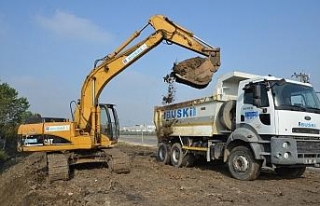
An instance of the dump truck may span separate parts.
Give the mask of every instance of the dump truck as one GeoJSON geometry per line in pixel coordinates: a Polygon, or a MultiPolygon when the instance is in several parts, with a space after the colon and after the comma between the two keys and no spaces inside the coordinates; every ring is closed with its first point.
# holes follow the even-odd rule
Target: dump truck
{"type": "Polygon", "coordinates": [[[149,20],[141,29],[136,31],[123,43],[115,50],[104,57],[96,60],[93,68],[84,80],[78,101],[72,101],[70,104],[72,120],[65,118],[37,117],[19,126],[18,131],[18,142],[17,149],[21,152],[45,152],[48,167],[49,181],[64,180],[68,180],[70,176],[69,166],[79,164],[95,162],[107,163],[108,167],[114,172],[119,173],[128,173],[130,170],[130,162],[127,155],[114,147],[117,144],[119,136],[119,121],[116,109],[114,104],[102,103],[99,100],[100,94],[107,84],[115,77],[162,42],[168,45],[174,44],[197,53],[204,57],[200,57],[200,61],[191,60],[191,66],[184,64],[182,69],[178,63],[176,68],[170,75],[175,77],[180,83],[197,88],[204,88],[210,83],[213,74],[219,69],[220,63],[220,48],[213,47],[199,38],[190,31],[175,23],[165,16],[161,15],[154,15],[149,20]],[[135,43],[134,42],[146,28],[151,27],[155,30],[144,39],[135,43]]]}
{"type": "Polygon", "coordinates": [[[174,103],[155,107],[154,112],[154,119],[158,140],[158,158],[160,162],[178,167],[190,166],[202,156],[209,162],[221,162],[226,164],[232,177],[241,180],[253,180],[259,177],[262,168],[272,168],[280,176],[288,178],[296,178],[302,176],[307,167],[320,167],[320,102],[311,84],[272,76],[263,76],[234,71],[223,75],[218,79],[212,96],[192,100],[178,103],[174,103]]]}

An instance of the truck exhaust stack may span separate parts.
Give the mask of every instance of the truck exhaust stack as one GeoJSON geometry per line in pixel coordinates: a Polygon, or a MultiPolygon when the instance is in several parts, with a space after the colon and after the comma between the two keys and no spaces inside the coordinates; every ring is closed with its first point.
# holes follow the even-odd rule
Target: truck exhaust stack
{"type": "Polygon", "coordinates": [[[174,76],[176,78],[176,82],[180,83],[196,88],[201,89],[207,87],[208,85],[211,81],[214,73],[219,69],[220,65],[220,57],[218,56],[212,56],[208,58],[206,58],[196,57],[185,60],[177,64],[174,64],[172,71],[170,76],[174,76]]]}

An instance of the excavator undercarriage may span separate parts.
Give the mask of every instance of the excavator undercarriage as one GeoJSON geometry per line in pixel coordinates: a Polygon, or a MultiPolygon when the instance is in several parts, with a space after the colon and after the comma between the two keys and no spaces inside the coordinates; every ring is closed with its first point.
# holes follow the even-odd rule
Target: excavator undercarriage
{"type": "Polygon", "coordinates": [[[70,166],[79,164],[88,163],[106,163],[110,171],[119,174],[126,173],[130,173],[130,160],[128,155],[121,151],[117,148],[110,148],[108,149],[103,149],[95,151],[96,152],[90,151],[91,152],[85,151],[79,151],[60,153],[47,153],[47,157],[48,175],[49,181],[51,182],[59,180],[68,180],[70,177],[70,166]]]}

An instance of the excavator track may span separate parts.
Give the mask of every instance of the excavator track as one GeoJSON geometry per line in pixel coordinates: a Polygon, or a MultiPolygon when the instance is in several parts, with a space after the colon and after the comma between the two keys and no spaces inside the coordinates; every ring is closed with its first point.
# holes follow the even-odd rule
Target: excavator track
{"type": "Polygon", "coordinates": [[[129,173],[130,171],[130,163],[129,156],[125,153],[116,148],[111,148],[109,149],[103,149],[103,150],[107,157],[107,162],[109,169],[113,172],[118,174],[125,173],[129,173]]]}
{"type": "Polygon", "coordinates": [[[68,180],[69,178],[69,165],[67,157],[63,154],[57,153],[48,153],[47,155],[48,173],[49,181],[51,182],[59,180],[68,180]]]}

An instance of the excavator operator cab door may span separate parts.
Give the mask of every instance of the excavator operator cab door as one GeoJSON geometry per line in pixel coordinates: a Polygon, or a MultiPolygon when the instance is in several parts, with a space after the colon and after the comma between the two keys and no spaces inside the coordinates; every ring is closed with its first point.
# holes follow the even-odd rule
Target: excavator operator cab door
{"type": "Polygon", "coordinates": [[[100,116],[101,134],[103,134],[107,136],[111,140],[115,140],[119,138],[120,134],[120,129],[119,122],[116,110],[113,104],[100,104],[100,116]]]}

